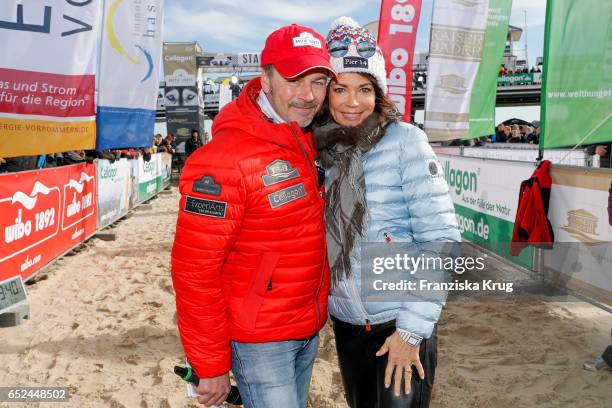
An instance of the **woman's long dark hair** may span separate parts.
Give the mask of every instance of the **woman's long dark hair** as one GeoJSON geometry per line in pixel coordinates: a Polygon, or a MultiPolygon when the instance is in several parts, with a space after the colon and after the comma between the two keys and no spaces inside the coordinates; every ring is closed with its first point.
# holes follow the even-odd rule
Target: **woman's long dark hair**
{"type": "MultiPolygon", "coordinates": [[[[378,113],[381,118],[382,119],[389,123],[400,120],[401,116],[394,103],[383,91],[379,86],[377,81],[372,75],[365,73],[357,73],[360,75],[368,79],[372,84],[375,91],[375,105],[374,112],[378,113]]],[[[333,119],[329,111],[329,88],[327,95],[321,109],[313,121],[313,125],[322,125],[333,119]]]]}

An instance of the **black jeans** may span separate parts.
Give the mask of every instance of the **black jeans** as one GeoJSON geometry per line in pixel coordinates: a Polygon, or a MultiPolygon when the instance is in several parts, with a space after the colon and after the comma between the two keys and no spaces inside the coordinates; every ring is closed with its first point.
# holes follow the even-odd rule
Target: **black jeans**
{"type": "Polygon", "coordinates": [[[395,330],[395,321],[372,326],[369,332],[364,326],[356,326],[342,322],[332,317],[336,345],[345,392],[346,399],[350,408],[425,408],[429,406],[432,392],[437,361],[437,341],[435,328],[430,338],[422,341],[419,352],[421,362],[425,372],[425,380],[421,380],[415,367],[412,368],[411,387],[411,393],[407,395],[403,393],[404,385],[402,380],[400,397],[395,396],[393,378],[389,388],[384,387],[384,378],[388,353],[380,357],[376,357],[376,353],[386,340],[395,330]]]}

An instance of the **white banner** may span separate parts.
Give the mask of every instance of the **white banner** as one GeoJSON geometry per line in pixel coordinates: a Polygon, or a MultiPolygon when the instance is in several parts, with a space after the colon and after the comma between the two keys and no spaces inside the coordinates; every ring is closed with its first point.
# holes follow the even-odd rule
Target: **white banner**
{"type": "Polygon", "coordinates": [[[525,250],[517,257],[512,256],[509,251],[518,204],[520,185],[522,181],[530,178],[535,168],[531,163],[491,160],[438,154],[438,159],[442,167],[443,175],[449,185],[450,193],[454,203],[459,228],[464,239],[480,245],[511,261],[529,269],[533,267],[532,250],[525,250]]]}
{"type": "Polygon", "coordinates": [[[555,236],[555,243],[552,250],[543,250],[543,270],[548,277],[574,290],[608,304],[612,306],[612,220],[607,209],[612,172],[579,168],[553,166],[551,173],[553,180],[550,199],[549,216],[555,236]]]}
{"type": "Polygon", "coordinates": [[[111,164],[108,160],[96,160],[96,166],[98,182],[97,186],[98,190],[98,229],[102,228],[109,225],[124,215],[129,211],[130,204],[131,174],[131,163],[126,159],[120,159],[111,164]]]}
{"type": "Polygon", "coordinates": [[[95,111],[94,102],[96,55],[96,42],[100,9],[100,0],[80,1],[52,0],[1,0],[0,5],[0,93],[0,157],[10,157],[72,150],[93,148],[95,141],[95,111]]]}
{"type": "Polygon", "coordinates": [[[220,87],[218,107],[219,112],[224,106],[232,101],[232,92],[230,88],[229,84],[221,84],[220,87]]]}
{"type": "Polygon", "coordinates": [[[259,67],[260,65],[261,57],[261,53],[238,53],[238,57],[237,64],[240,67],[259,67]]]}
{"type": "Polygon", "coordinates": [[[425,130],[431,141],[451,140],[468,136],[470,98],[483,50],[488,11],[488,0],[435,0],[431,29],[427,87],[425,107],[425,130]]]}
{"type": "Polygon", "coordinates": [[[141,147],[150,145],[154,125],[158,91],[163,29],[163,14],[164,0],[108,0],[105,2],[104,25],[101,46],[98,112],[98,137],[97,146],[98,150],[122,147],[141,147]]]}

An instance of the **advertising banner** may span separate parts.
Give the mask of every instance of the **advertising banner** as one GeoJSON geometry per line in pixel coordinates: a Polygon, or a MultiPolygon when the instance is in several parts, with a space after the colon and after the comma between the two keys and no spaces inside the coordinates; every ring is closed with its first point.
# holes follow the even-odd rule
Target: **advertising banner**
{"type": "Polygon", "coordinates": [[[612,219],[608,205],[609,192],[612,173],[608,170],[553,166],[551,172],[553,183],[550,200],[549,217],[555,236],[555,242],[551,251],[542,251],[543,269],[546,276],[562,285],[612,306],[612,219]]]}
{"type": "Polygon", "coordinates": [[[118,219],[125,215],[129,211],[130,203],[131,165],[127,159],[120,159],[111,164],[109,160],[97,160],[97,177],[98,183],[97,187],[98,195],[98,229],[108,226],[118,219]]]}
{"type": "Polygon", "coordinates": [[[96,175],[95,164],[80,164],[29,172],[13,173],[0,175],[0,224],[2,231],[0,250],[0,281],[20,274],[26,280],[42,267],[59,255],[90,236],[96,231],[96,175]]]}
{"type": "Polygon", "coordinates": [[[199,53],[196,43],[164,43],[163,48],[164,70],[164,79],[167,87],[188,86],[195,86],[197,77],[197,68],[196,57],[199,53]]]}
{"type": "Polygon", "coordinates": [[[3,0],[0,4],[0,41],[2,52],[0,60],[0,157],[10,157],[59,152],[78,149],[94,149],[96,136],[94,99],[96,56],[96,44],[100,7],[100,0],[80,1],[52,0],[31,1],[15,0],[3,0]]]}
{"type": "Polygon", "coordinates": [[[242,67],[250,67],[259,68],[261,60],[261,53],[238,53],[237,66],[242,67]]]}
{"type": "Polygon", "coordinates": [[[160,191],[167,187],[170,183],[172,167],[172,155],[167,153],[158,154],[160,162],[159,166],[160,170],[160,175],[159,180],[161,184],[158,187],[158,191],[160,191]]]}
{"type": "Polygon", "coordinates": [[[129,160],[130,165],[131,169],[131,175],[130,196],[129,194],[130,200],[130,208],[135,207],[139,202],[139,185],[138,181],[139,177],[139,160],[129,160]]]}
{"type": "Polygon", "coordinates": [[[498,82],[497,78],[500,62],[503,56],[507,36],[509,20],[512,4],[512,0],[489,0],[489,7],[483,52],[474,84],[469,109],[469,133],[468,138],[474,138],[493,134],[495,129],[495,112],[497,88],[498,82]]]}
{"type": "Polygon", "coordinates": [[[556,0],[547,2],[545,33],[542,102],[542,131],[540,139],[540,146],[546,149],[557,147],[572,147],[578,144],[582,145],[612,141],[612,62],[610,54],[610,45],[612,29],[612,2],[591,0],[576,1],[572,0],[556,0]]]}
{"type": "Polygon", "coordinates": [[[508,74],[498,77],[497,82],[499,86],[508,86],[527,85],[531,85],[536,84],[536,73],[523,73],[519,74],[508,74]]]}
{"type": "Polygon", "coordinates": [[[531,163],[505,162],[498,161],[438,154],[438,158],[444,170],[444,176],[449,186],[451,196],[454,203],[460,230],[464,239],[482,246],[507,259],[528,269],[533,269],[533,247],[527,247],[519,256],[514,257],[509,254],[509,245],[511,241],[518,202],[518,198],[521,182],[530,177],[535,167],[531,163]]]}
{"type": "Polygon", "coordinates": [[[158,184],[161,185],[161,181],[157,181],[160,176],[158,169],[159,154],[155,154],[151,156],[151,161],[145,162],[141,156],[137,159],[138,165],[138,204],[145,201],[156,195],[158,191],[158,184]]]}
{"type": "Polygon", "coordinates": [[[167,132],[177,136],[177,144],[189,138],[192,128],[201,131],[199,126],[200,120],[200,115],[203,115],[204,103],[197,86],[198,67],[201,51],[197,43],[164,43],[164,49],[165,97],[167,132]]]}
{"type": "Polygon", "coordinates": [[[200,116],[204,116],[204,112],[200,113],[200,108],[197,107],[185,108],[166,107],[167,127],[167,131],[177,136],[177,143],[187,140],[190,136],[192,128],[193,129],[199,130],[200,116]]]}
{"type": "Polygon", "coordinates": [[[156,114],[156,108],[159,79],[163,24],[163,12],[164,0],[110,0],[105,2],[104,25],[101,47],[97,126],[98,124],[97,150],[128,147],[142,147],[151,146],[156,114]]]}
{"type": "Polygon", "coordinates": [[[381,7],[377,40],[385,59],[387,74],[388,95],[397,107],[404,121],[411,123],[412,72],[414,52],[421,9],[421,0],[382,0],[381,7]]]}
{"type": "Polygon", "coordinates": [[[203,72],[210,73],[214,73],[233,72],[235,66],[237,66],[238,60],[238,55],[233,53],[203,53],[203,55],[197,57],[197,66],[202,69],[203,72]]]}
{"type": "Polygon", "coordinates": [[[469,135],[469,119],[471,94],[484,47],[488,16],[488,0],[465,1],[461,0],[435,0],[434,5],[431,29],[425,108],[425,130],[431,141],[446,141],[465,137],[469,135]]]}

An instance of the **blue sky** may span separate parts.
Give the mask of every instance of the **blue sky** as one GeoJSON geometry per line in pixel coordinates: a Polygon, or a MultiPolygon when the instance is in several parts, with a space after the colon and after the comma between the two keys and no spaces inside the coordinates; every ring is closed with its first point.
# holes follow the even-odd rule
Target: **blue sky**
{"type": "MultiPolygon", "coordinates": [[[[339,16],[346,15],[352,17],[362,25],[378,19],[380,10],[380,0],[318,0],[300,1],[261,0],[165,0],[165,41],[197,41],[206,52],[260,52],[268,33],[283,25],[294,23],[310,26],[325,36],[332,21],[339,16]]],[[[542,56],[546,0],[513,0],[510,24],[523,28],[525,23],[524,9],[527,11],[527,41],[530,65],[535,65],[535,57],[542,56]]],[[[417,38],[416,52],[424,52],[428,50],[429,29],[431,18],[433,0],[423,0],[421,16],[417,38]]],[[[524,49],[524,37],[516,47],[524,49]]],[[[519,58],[523,56],[519,51],[519,58]]]]}

